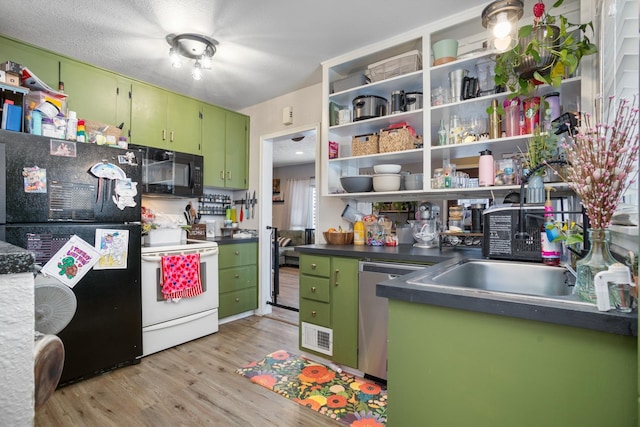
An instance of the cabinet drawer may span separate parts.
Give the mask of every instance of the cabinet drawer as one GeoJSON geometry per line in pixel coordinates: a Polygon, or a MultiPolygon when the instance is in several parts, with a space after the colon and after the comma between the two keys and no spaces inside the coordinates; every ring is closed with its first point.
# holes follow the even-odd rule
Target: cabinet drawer
{"type": "Polygon", "coordinates": [[[324,302],[330,302],[330,292],[329,279],[320,277],[301,275],[300,284],[299,288],[300,292],[300,297],[324,302]]]}
{"type": "Polygon", "coordinates": [[[330,304],[322,302],[301,298],[299,317],[300,322],[306,322],[330,328],[331,327],[330,316],[330,304]]]}
{"type": "Polygon", "coordinates": [[[257,264],[257,243],[242,243],[238,244],[219,245],[219,256],[218,260],[219,264],[219,268],[225,268],[253,264],[257,264]]]}
{"type": "Polygon", "coordinates": [[[305,274],[317,276],[328,277],[330,276],[330,257],[322,256],[301,254],[300,259],[299,270],[301,274],[305,274]]]}
{"type": "Polygon", "coordinates": [[[250,265],[248,266],[237,267],[219,270],[219,292],[223,293],[251,287],[256,287],[257,283],[257,265],[250,265]]]}
{"type": "Polygon", "coordinates": [[[219,317],[222,318],[232,315],[255,309],[257,308],[257,288],[251,288],[249,289],[244,289],[223,294],[220,295],[219,313],[219,317]]]}

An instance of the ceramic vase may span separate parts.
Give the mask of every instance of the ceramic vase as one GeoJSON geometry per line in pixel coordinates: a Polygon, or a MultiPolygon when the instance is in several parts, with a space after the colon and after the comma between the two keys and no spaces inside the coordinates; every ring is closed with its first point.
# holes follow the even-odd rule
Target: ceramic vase
{"type": "Polygon", "coordinates": [[[575,292],[581,300],[589,302],[596,303],[596,298],[594,284],[595,275],[600,272],[608,270],[609,266],[617,262],[615,258],[611,255],[609,247],[610,239],[610,231],[606,229],[588,229],[588,237],[590,244],[590,249],[587,255],[583,258],[577,261],[576,266],[577,276],[575,288],[575,292]]]}

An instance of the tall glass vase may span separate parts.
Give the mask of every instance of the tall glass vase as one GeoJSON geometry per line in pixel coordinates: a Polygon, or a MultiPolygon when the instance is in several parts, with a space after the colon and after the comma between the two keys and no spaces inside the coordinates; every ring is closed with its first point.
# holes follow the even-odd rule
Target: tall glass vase
{"type": "Polygon", "coordinates": [[[596,303],[596,298],[594,284],[594,278],[597,273],[608,270],[609,266],[617,262],[611,254],[609,249],[610,235],[610,231],[605,229],[588,229],[588,236],[590,243],[590,250],[585,257],[577,261],[576,265],[577,277],[575,288],[575,292],[581,300],[596,303]]]}

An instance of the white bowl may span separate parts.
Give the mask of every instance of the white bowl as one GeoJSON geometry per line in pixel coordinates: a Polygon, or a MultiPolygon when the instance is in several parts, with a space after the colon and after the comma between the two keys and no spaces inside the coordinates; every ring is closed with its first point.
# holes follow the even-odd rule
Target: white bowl
{"type": "Polygon", "coordinates": [[[401,165],[393,164],[380,164],[382,165],[377,165],[373,166],[374,172],[376,174],[396,174],[400,173],[401,169],[401,165]]]}
{"type": "Polygon", "coordinates": [[[373,176],[373,185],[374,191],[379,192],[397,191],[400,189],[401,179],[401,175],[397,174],[378,174],[373,176]]]}

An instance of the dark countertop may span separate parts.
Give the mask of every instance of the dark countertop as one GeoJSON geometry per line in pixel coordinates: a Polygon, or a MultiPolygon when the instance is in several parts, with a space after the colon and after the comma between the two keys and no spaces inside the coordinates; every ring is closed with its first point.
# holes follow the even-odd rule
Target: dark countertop
{"type": "Polygon", "coordinates": [[[0,241],[0,274],[8,274],[21,273],[30,271],[35,261],[34,255],[30,252],[22,248],[15,246],[3,241],[0,241]]]}
{"type": "Polygon", "coordinates": [[[481,250],[476,248],[448,248],[441,250],[437,248],[428,249],[420,248],[416,248],[411,245],[385,246],[369,246],[316,244],[314,245],[295,246],[298,252],[322,255],[350,257],[355,257],[364,259],[433,264],[452,259],[457,259],[463,257],[471,257],[476,258],[481,257],[481,250]]]}
{"type": "Polygon", "coordinates": [[[221,237],[216,237],[214,238],[209,238],[205,239],[208,241],[212,241],[218,243],[218,245],[223,245],[239,243],[255,243],[259,241],[258,237],[248,238],[243,238],[221,237]]]}
{"type": "MultiPolygon", "coordinates": [[[[377,296],[414,303],[446,307],[570,326],[629,336],[638,336],[638,322],[637,313],[626,314],[615,311],[603,312],[598,311],[595,305],[584,303],[574,303],[542,298],[535,299],[523,297],[518,294],[465,292],[463,288],[459,291],[411,284],[406,281],[425,273],[419,271],[376,285],[377,296]]],[[[468,258],[483,258],[480,249],[447,248],[440,250],[415,248],[409,245],[400,245],[396,247],[382,247],[320,244],[296,247],[299,252],[311,254],[348,257],[371,260],[423,263],[437,263],[468,258]]]]}

